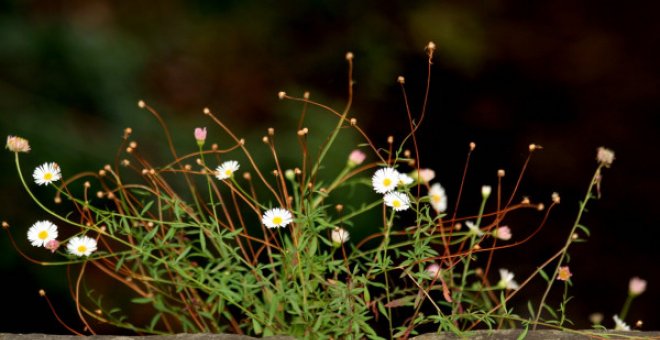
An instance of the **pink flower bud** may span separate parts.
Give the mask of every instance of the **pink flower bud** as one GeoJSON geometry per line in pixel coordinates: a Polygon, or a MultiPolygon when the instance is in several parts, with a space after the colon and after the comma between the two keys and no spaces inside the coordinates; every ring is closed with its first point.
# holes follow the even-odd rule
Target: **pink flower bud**
{"type": "Polygon", "coordinates": [[[207,131],[205,127],[203,128],[195,128],[194,133],[195,138],[197,141],[198,145],[202,146],[204,143],[207,135],[207,131]]]}
{"type": "Polygon", "coordinates": [[[634,277],[630,279],[629,286],[629,294],[634,295],[639,295],[643,293],[646,289],[647,281],[642,279],[638,277],[634,277]]]}
{"type": "Polygon", "coordinates": [[[353,150],[349,156],[348,162],[348,166],[353,167],[357,166],[363,163],[366,158],[366,154],[359,150],[353,150]]]}
{"type": "Polygon", "coordinates": [[[53,253],[59,248],[60,244],[58,240],[54,239],[52,239],[46,243],[44,247],[49,250],[53,253]]]}
{"type": "Polygon", "coordinates": [[[429,273],[432,278],[436,278],[438,275],[441,269],[440,270],[440,265],[439,265],[436,263],[432,263],[426,268],[426,272],[429,273]]]}
{"type": "Polygon", "coordinates": [[[495,230],[495,237],[497,237],[499,239],[504,240],[506,241],[511,239],[512,235],[510,228],[507,226],[503,226],[498,228],[495,230]]]}
{"type": "Polygon", "coordinates": [[[428,183],[435,178],[435,171],[431,169],[426,168],[424,169],[420,169],[418,173],[418,179],[423,183],[428,183]]]}

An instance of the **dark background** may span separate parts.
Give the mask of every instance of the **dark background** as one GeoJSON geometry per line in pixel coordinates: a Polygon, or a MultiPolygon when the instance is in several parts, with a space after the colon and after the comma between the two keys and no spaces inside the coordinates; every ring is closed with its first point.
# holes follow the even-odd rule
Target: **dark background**
{"type": "MultiPolygon", "coordinates": [[[[406,131],[405,112],[396,76],[405,75],[413,112],[420,110],[426,72],[424,47],[430,39],[437,44],[428,115],[420,133],[423,165],[434,168],[449,194],[451,208],[457,192],[468,143],[475,140],[477,146],[466,189],[474,197],[482,184],[496,184],[496,169],[506,169],[505,190],[511,190],[531,142],[545,146],[534,158],[519,194],[547,203],[552,191],[561,193],[562,203],[534,244],[503,252],[498,266],[513,269],[522,278],[560,247],[567,234],[595,166],[595,148],[605,145],[617,152],[614,166],[604,172],[602,199],[591,204],[583,222],[593,231],[588,244],[577,244],[570,250],[574,285],[568,314],[580,329],[588,326],[589,313],[604,312],[607,327],[624,302],[629,278],[637,275],[648,280],[649,290],[634,302],[627,321],[644,320],[644,329],[660,329],[657,307],[660,302],[657,199],[660,188],[658,177],[658,72],[660,25],[656,22],[658,6],[627,2],[545,1],[494,1],[465,3],[456,1],[333,2],[329,1],[130,1],[1,1],[0,6],[0,135],[15,134],[29,139],[34,150],[22,157],[25,174],[44,161],[57,161],[67,174],[98,169],[112,160],[125,126],[133,127],[135,138],[157,159],[165,159],[165,141],[155,120],[135,105],[142,98],[160,111],[172,128],[176,146],[191,152],[195,147],[191,134],[194,126],[209,126],[210,139],[221,144],[229,141],[200,112],[206,105],[256,148],[257,158],[264,154],[259,140],[268,126],[275,126],[282,140],[293,139],[299,105],[276,100],[280,89],[297,96],[308,89],[314,98],[340,109],[345,99],[346,51],[355,52],[356,98],[353,113],[380,147],[389,133],[401,137],[406,131]]],[[[44,287],[65,320],[78,327],[74,307],[66,293],[65,268],[40,267],[21,259],[3,234],[0,238],[0,269],[3,292],[0,332],[38,332],[67,333],[55,321],[36,291],[44,287]]],[[[47,218],[20,188],[11,153],[0,158],[0,219],[8,221],[21,247],[30,250],[23,235],[35,220],[47,218]]],[[[343,140],[333,162],[339,165],[359,139],[355,136],[343,140]]],[[[307,122],[313,132],[328,125],[331,117],[320,114],[307,122]]],[[[514,236],[525,234],[527,226],[511,221],[514,236]]],[[[518,299],[517,311],[524,313],[526,297],[518,299]]],[[[39,190],[39,197],[50,203],[49,190],[39,190]]],[[[531,286],[529,296],[537,300],[539,286],[531,286]]],[[[475,214],[468,203],[460,214],[475,214]]]]}

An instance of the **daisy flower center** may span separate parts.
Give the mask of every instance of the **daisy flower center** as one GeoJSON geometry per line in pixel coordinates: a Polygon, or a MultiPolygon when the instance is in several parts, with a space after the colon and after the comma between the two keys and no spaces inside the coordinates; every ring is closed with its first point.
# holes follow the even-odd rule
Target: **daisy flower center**
{"type": "Polygon", "coordinates": [[[53,174],[49,172],[48,172],[44,174],[43,178],[48,181],[52,179],[53,178],[53,174]]]}
{"type": "Polygon", "coordinates": [[[283,221],[282,217],[277,216],[275,217],[274,217],[272,221],[274,223],[272,224],[278,225],[282,223],[283,221]]]}
{"type": "Polygon", "coordinates": [[[43,230],[38,233],[38,238],[42,240],[45,240],[48,236],[48,232],[44,230],[43,230]]]}
{"type": "Polygon", "coordinates": [[[230,176],[232,174],[232,170],[228,169],[226,171],[225,169],[225,174],[226,176],[230,176]]]}
{"type": "Polygon", "coordinates": [[[84,245],[79,245],[77,249],[79,253],[85,253],[87,249],[88,248],[84,245]]]}
{"type": "Polygon", "coordinates": [[[401,202],[399,200],[395,200],[392,202],[392,206],[395,208],[399,208],[401,206],[401,202]]]}
{"type": "Polygon", "coordinates": [[[386,177],[383,181],[383,185],[386,186],[390,186],[392,183],[391,179],[387,178],[386,177]]]}
{"type": "Polygon", "coordinates": [[[439,203],[441,201],[441,197],[438,195],[433,195],[432,197],[432,201],[436,203],[439,203]]]}

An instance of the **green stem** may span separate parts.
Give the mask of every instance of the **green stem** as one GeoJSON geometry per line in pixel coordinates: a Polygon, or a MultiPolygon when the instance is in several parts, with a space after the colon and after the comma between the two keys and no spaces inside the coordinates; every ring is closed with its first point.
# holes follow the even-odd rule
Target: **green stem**
{"type": "Polygon", "coordinates": [[[626,317],[628,313],[628,311],[632,301],[635,297],[634,295],[630,294],[629,293],[620,313],[619,312],[619,316],[621,320],[625,320],[626,317]]]}

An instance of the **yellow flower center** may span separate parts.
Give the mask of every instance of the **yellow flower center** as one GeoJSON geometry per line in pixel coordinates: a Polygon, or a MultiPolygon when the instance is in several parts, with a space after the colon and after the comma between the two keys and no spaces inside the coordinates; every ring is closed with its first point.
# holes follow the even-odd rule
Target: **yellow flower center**
{"type": "Polygon", "coordinates": [[[432,198],[431,198],[434,203],[439,203],[441,200],[441,196],[439,195],[432,195],[432,198]]]}
{"type": "Polygon", "coordinates": [[[87,248],[85,245],[79,245],[77,249],[80,254],[82,254],[86,252],[87,248]]]}
{"type": "Polygon", "coordinates": [[[273,224],[278,225],[282,223],[283,221],[282,217],[278,216],[277,216],[272,219],[273,224]]]}
{"type": "Polygon", "coordinates": [[[227,176],[231,176],[232,174],[232,170],[230,169],[226,169],[225,171],[225,175],[227,176]]]}
{"type": "Polygon", "coordinates": [[[53,174],[49,172],[48,172],[44,174],[44,180],[46,180],[47,181],[52,179],[53,178],[53,174]]]}
{"type": "Polygon", "coordinates": [[[44,230],[43,230],[38,233],[38,238],[42,240],[45,240],[48,236],[48,232],[44,230]]]}
{"type": "Polygon", "coordinates": [[[562,280],[567,281],[570,277],[571,276],[569,270],[564,269],[560,269],[559,273],[558,275],[560,280],[562,280]]]}
{"type": "Polygon", "coordinates": [[[392,202],[392,206],[395,208],[399,208],[401,206],[401,202],[397,200],[395,200],[392,202]]]}
{"type": "Polygon", "coordinates": [[[387,178],[386,177],[383,181],[383,185],[386,186],[386,187],[391,185],[392,183],[391,179],[387,178]]]}

